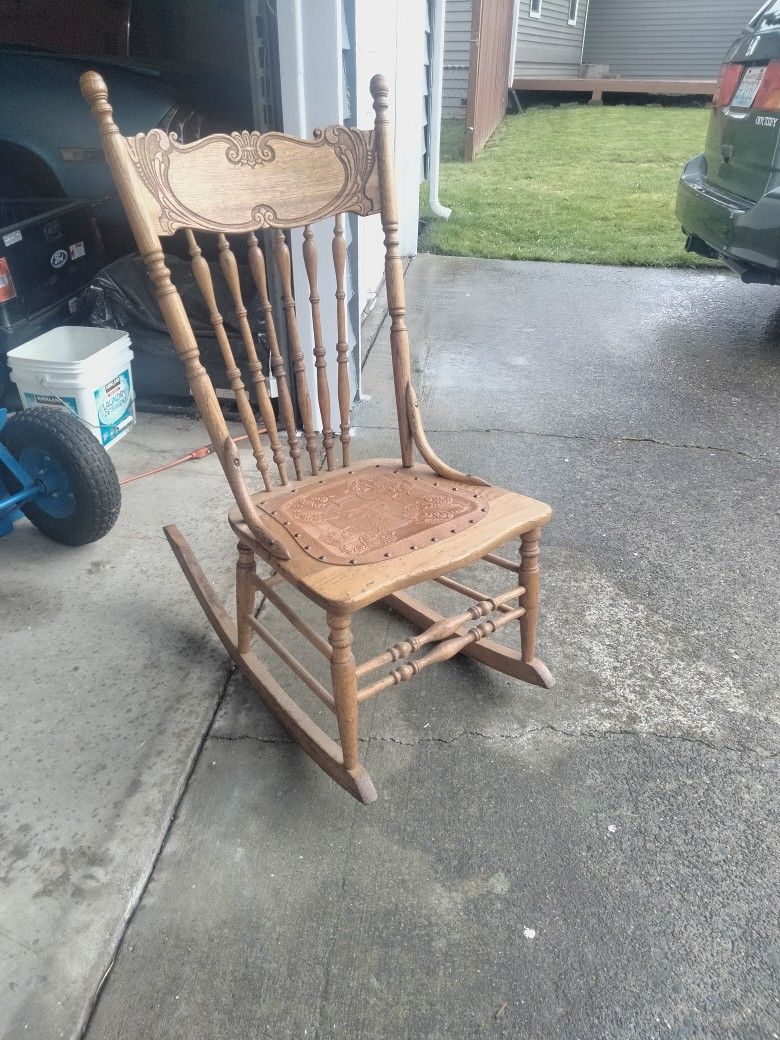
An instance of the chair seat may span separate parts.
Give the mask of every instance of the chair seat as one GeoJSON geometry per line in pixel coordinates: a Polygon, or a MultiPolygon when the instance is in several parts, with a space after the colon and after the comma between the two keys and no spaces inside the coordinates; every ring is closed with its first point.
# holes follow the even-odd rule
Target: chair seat
{"type": "Polygon", "coordinates": [[[288,561],[273,560],[252,536],[235,505],[229,512],[229,522],[239,538],[315,602],[334,613],[351,613],[396,591],[465,566],[510,539],[547,522],[553,513],[548,505],[498,487],[473,485],[439,476],[425,465],[404,468],[399,460],[374,459],[313,476],[274,491],[255,494],[253,500],[270,535],[279,541],[291,555],[288,561]]]}

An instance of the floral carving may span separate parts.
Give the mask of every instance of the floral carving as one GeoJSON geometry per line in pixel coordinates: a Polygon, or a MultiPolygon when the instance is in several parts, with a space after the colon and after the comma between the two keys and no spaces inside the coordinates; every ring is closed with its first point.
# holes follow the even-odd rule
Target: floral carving
{"type": "Polygon", "coordinates": [[[160,226],[163,233],[173,233],[177,226],[185,226],[190,212],[181,205],[171,190],[169,181],[170,151],[178,141],[176,133],[167,134],[157,128],[145,134],[139,134],[127,140],[129,155],[145,187],[161,206],[160,226]]]}
{"type": "Polygon", "coordinates": [[[259,204],[251,210],[252,229],[263,229],[272,228],[278,226],[278,220],[276,212],[271,206],[264,204],[259,204]]]}
{"type": "Polygon", "coordinates": [[[373,130],[367,133],[340,125],[330,125],[323,130],[315,129],[314,134],[315,141],[322,141],[333,148],[335,154],[345,169],[345,184],[331,211],[350,212],[366,215],[375,211],[375,200],[369,197],[365,190],[375,165],[374,136],[373,130]]]}
{"type": "Polygon", "coordinates": [[[226,158],[231,165],[240,166],[244,165],[254,168],[273,161],[275,157],[275,153],[266,136],[256,131],[241,131],[230,134],[231,142],[226,151],[226,158]]]}

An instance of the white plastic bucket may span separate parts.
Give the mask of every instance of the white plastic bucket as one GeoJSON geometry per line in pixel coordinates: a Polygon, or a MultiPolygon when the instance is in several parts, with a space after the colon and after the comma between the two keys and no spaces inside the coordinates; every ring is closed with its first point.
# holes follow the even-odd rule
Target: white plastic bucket
{"type": "Polygon", "coordinates": [[[77,415],[104,446],[109,447],[130,431],[135,422],[135,410],[131,363],[133,356],[128,335],[118,330],[75,326],[66,326],[53,329],[8,352],[12,380],[16,383],[24,407],[50,406],[68,409],[77,415]]]}

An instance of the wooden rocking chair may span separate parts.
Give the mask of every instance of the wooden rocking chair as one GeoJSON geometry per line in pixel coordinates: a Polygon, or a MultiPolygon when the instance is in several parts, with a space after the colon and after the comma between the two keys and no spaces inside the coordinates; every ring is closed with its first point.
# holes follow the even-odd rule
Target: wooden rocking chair
{"type": "Polygon", "coordinates": [[[411,377],[386,80],[377,75],[370,82],[376,116],[374,132],[330,125],[308,142],[276,132],[219,134],[185,145],[159,128],[125,139],[113,121],[106,84],[96,72],[82,75],[81,89],[100,128],[104,150],[138,246],[156,288],[160,307],[236,502],[227,519],[238,538],[235,621],[228,614],[176,526],[164,531],[201,607],[238,668],[295,741],[331,777],[361,802],[372,803],[377,794],[359,756],[358,713],[360,703],[460,653],[507,675],[546,688],[554,681],[534,650],[539,600],[539,534],[551,515],[549,506],[452,469],[437,456],[425,436],[411,377]],[[344,213],[381,214],[386,252],[385,267],[401,459],[350,461],[350,402],[345,285],[344,213]],[[194,276],[206,302],[239,411],[265,490],[251,493],[181,299],[165,264],[160,238],[186,228],[194,276]],[[331,245],[336,274],[338,435],[333,432],[317,281],[317,259],[311,224],[329,217],[336,221],[331,245]],[[288,442],[295,482],[291,482],[274,412],[246,314],[228,234],[243,235],[265,319],[271,371],[276,378],[280,419],[288,442]],[[303,226],[322,447],[317,444],[292,289],[291,260],[284,230],[303,226]],[[220,264],[243,336],[252,386],[272,458],[269,466],[254,411],[216,305],[210,270],[193,231],[216,232],[220,264]],[[377,601],[386,604],[422,631],[358,665],[352,653],[352,616],[377,601]],[[257,634],[336,715],[340,747],[289,696],[250,647],[257,634]],[[329,661],[333,689],[327,690],[254,615],[258,591],[329,661]],[[303,437],[300,441],[287,377],[274,326],[265,271],[272,251],[280,281],[303,437]],[[448,574],[481,559],[513,574],[509,589],[492,597],[450,578],[448,574]],[[466,597],[471,606],[446,618],[403,590],[430,579],[466,597]],[[325,611],[329,633],[327,641],[291,609],[278,590],[288,582],[325,611]],[[518,621],[520,653],[488,638],[498,629],[518,621]],[[521,542],[519,563],[494,554],[493,550],[519,535],[521,542]],[[254,235],[258,229],[274,229],[274,248],[265,256],[254,235]],[[273,568],[270,578],[257,575],[257,556],[273,568]],[[390,671],[372,682],[368,674],[384,667],[390,671]],[[272,487],[272,464],[278,473],[278,487],[272,487]],[[302,474],[307,454],[312,475],[302,474]],[[415,447],[426,464],[414,463],[415,447]]]}

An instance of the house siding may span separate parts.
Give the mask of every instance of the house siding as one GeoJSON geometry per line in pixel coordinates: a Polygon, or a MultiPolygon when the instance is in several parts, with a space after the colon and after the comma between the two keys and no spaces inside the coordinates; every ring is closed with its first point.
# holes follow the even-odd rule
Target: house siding
{"type": "Polygon", "coordinates": [[[442,95],[442,114],[443,118],[461,117],[465,118],[469,71],[471,26],[471,0],[448,0],[446,8],[442,95]]]}
{"type": "MultiPolygon", "coordinates": [[[[569,0],[542,0],[540,18],[530,18],[530,0],[520,0],[517,29],[517,44],[515,70],[515,77],[551,77],[579,75],[588,0],[579,0],[576,26],[568,25],[569,0]]],[[[590,0],[592,9],[598,0],[590,0]]]]}
{"type": "MultiPolygon", "coordinates": [[[[529,17],[530,0],[519,0],[515,76],[538,77],[578,76],[581,57],[585,64],[609,65],[610,75],[644,78],[714,78],[731,43],[762,4],[760,0],[646,0],[580,0],[576,27],[567,25],[568,0],[543,0],[540,19],[529,17]]],[[[446,11],[443,105],[443,117],[465,116],[470,48],[471,0],[448,0],[446,11]]]]}
{"type": "MultiPolygon", "coordinates": [[[[588,0],[579,0],[576,26],[568,26],[569,0],[542,0],[541,18],[529,17],[530,0],[520,0],[518,13],[515,76],[570,76],[579,74],[588,0]]],[[[471,0],[448,0],[446,8],[442,114],[445,119],[465,115],[470,54],[471,20],[471,0]]]]}
{"type": "Polygon", "coordinates": [[[591,0],[584,54],[585,64],[607,64],[611,75],[646,78],[714,78],[730,45],[761,5],[761,0],[663,0],[630,4],[623,0],[591,0]]]}

